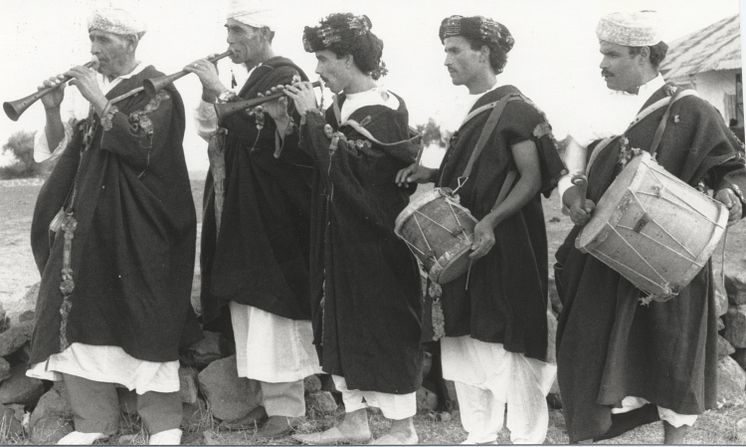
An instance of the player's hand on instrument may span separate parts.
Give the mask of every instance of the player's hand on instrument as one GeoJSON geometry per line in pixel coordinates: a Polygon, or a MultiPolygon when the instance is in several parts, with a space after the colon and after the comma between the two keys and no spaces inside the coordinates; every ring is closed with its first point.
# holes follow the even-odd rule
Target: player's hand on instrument
{"type": "Polygon", "coordinates": [[[585,225],[590,219],[593,211],[595,207],[595,203],[585,197],[585,188],[574,185],[565,191],[562,197],[562,202],[566,209],[573,223],[577,225],[585,225]]]}
{"type": "MultiPolygon", "coordinates": [[[[270,101],[262,104],[263,109],[271,116],[276,123],[285,123],[289,122],[290,118],[288,111],[288,98],[284,95],[274,101],[270,101]]],[[[264,94],[260,93],[258,95],[259,97],[272,95],[273,94],[284,92],[284,86],[278,85],[265,92],[264,94]]]]}
{"type": "Polygon", "coordinates": [[[303,117],[309,110],[318,109],[316,98],[311,82],[305,81],[289,85],[284,86],[284,92],[294,102],[297,112],[303,117]]]}
{"type": "Polygon", "coordinates": [[[580,200],[576,201],[569,206],[569,211],[570,217],[573,223],[577,225],[585,225],[589,221],[592,216],[592,213],[595,208],[595,203],[586,198],[582,207],[580,200]]]}
{"type": "Polygon", "coordinates": [[[38,86],[38,90],[42,90],[51,87],[56,87],[48,93],[40,98],[44,106],[47,110],[59,107],[64,97],[64,91],[66,84],[64,74],[59,75],[45,80],[42,85],[38,86]]]}
{"type": "Polygon", "coordinates": [[[76,66],[67,71],[65,75],[72,77],[70,84],[76,86],[84,98],[100,111],[103,109],[107,101],[98,83],[96,73],[93,69],[83,66],[76,66]]]}
{"type": "Polygon", "coordinates": [[[395,177],[395,182],[398,186],[403,187],[411,183],[426,183],[431,181],[433,174],[437,171],[434,169],[426,168],[418,163],[414,163],[398,171],[395,177]]]}
{"type": "Polygon", "coordinates": [[[185,66],[182,70],[196,74],[199,78],[204,90],[208,92],[213,96],[219,96],[223,91],[227,90],[220,80],[216,64],[204,58],[205,59],[199,59],[185,66]]]}
{"type": "Polygon", "coordinates": [[[731,188],[727,187],[717,191],[715,195],[716,200],[722,202],[729,209],[729,215],[728,226],[733,225],[741,219],[743,210],[741,201],[736,194],[731,188]]]}
{"type": "Polygon", "coordinates": [[[495,241],[494,225],[491,220],[485,218],[477,223],[474,228],[474,240],[471,247],[472,251],[469,255],[469,259],[476,260],[488,254],[494,245],[495,241]]]}

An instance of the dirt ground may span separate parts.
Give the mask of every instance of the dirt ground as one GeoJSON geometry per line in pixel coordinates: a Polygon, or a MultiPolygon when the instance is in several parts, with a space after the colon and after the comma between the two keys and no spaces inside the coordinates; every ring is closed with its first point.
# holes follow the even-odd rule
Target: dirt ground
{"type": "MultiPolygon", "coordinates": [[[[0,248],[4,254],[0,259],[0,304],[11,313],[29,288],[40,279],[32,255],[29,241],[30,227],[36,197],[42,182],[34,180],[17,181],[0,181],[0,248]]],[[[702,444],[731,444],[736,443],[735,422],[746,416],[746,407],[727,407],[707,412],[701,417],[688,438],[688,442],[702,444]]],[[[457,416],[446,422],[434,422],[432,415],[418,415],[415,421],[422,443],[435,444],[451,444],[461,442],[465,437],[457,416]]],[[[571,227],[569,219],[561,214],[555,194],[549,199],[544,201],[549,245],[550,267],[554,253],[571,227]]],[[[222,444],[236,444],[259,443],[248,432],[230,432],[212,433],[204,427],[195,427],[185,433],[184,443],[201,444],[216,442],[222,444]]],[[[731,267],[746,268],[746,224],[742,222],[729,230],[727,237],[726,263],[731,267]]],[[[662,440],[662,430],[660,424],[651,424],[632,431],[606,443],[633,444],[658,443],[662,440]]],[[[554,444],[568,443],[561,411],[550,411],[550,426],[547,443],[554,444]]],[[[204,174],[193,174],[192,189],[197,209],[201,209],[204,174]]],[[[308,431],[332,425],[331,417],[326,419],[309,421],[303,428],[308,431]]],[[[373,434],[382,432],[386,427],[380,416],[373,416],[373,434]]],[[[293,443],[289,437],[275,441],[281,444],[293,443]]],[[[507,442],[509,437],[503,431],[499,440],[507,442]]],[[[718,252],[716,264],[720,264],[718,252]]],[[[200,212],[197,219],[201,223],[200,212]]]]}

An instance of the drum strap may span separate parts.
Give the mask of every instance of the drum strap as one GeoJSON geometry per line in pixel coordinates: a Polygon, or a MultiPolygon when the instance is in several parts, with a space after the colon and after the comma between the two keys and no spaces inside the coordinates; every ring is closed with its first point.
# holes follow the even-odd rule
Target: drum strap
{"type": "Polygon", "coordinates": [[[654,159],[662,139],[670,113],[673,104],[681,98],[692,95],[696,95],[696,91],[689,89],[683,89],[679,88],[675,93],[671,99],[666,110],[663,115],[654,135],[653,141],[650,148],[650,152],[654,159]]]}
{"type": "Polygon", "coordinates": [[[485,109],[493,105],[492,111],[487,119],[474,149],[469,159],[466,167],[462,175],[459,179],[459,186],[466,182],[473,169],[474,164],[486,145],[487,141],[496,127],[505,108],[508,102],[523,99],[521,95],[517,94],[510,94],[503,97],[499,100],[485,106],[485,109]]]}
{"type": "MultiPolygon", "coordinates": [[[[696,95],[696,91],[689,89],[678,89],[673,97],[667,96],[650,105],[638,113],[634,120],[629,125],[622,135],[626,134],[629,130],[640,122],[649,115],[663,107],[669,106],[664,114],[654,135],[653,143],[651,146],[651,155],[655,155],[663,135],[670,112],[671,106],[678,100],[687,96],[696,95]]],[[[590,158],[586,167],[586,174],[588,174],[593,164],[602,151],[607,147],[620,136],[614,136],[604,139],[599,143],[591,154],[590,158]]]]}

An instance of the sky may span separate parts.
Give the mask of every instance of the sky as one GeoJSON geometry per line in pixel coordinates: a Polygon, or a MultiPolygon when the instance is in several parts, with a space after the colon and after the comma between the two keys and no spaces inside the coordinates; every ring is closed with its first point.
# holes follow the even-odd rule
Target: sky
{"type": "MultiPolygon", "coordinates": [[[[662,16],[662,37],[669,42],[738,12],[743,0],[368,0],[261,0],[278,8],[282,21],[278,27],[273,47],[277,54],[290,57],[314,79],[315,58],[303,50],[301,40],[303,27],[316,25],[319,19],[332,12],[350,12],[368,15],[373,23],[372,31],[384,41],[383,58],[390,72],[381,82],[388,88],[403,97],[409,109],[411,125],[424,124],[431,117],[445,129],[454,130],[465,112],[466,87],[453,85],[443,64],[444,52],[437,35],[440,21],[451,14],[488,16],[506,25],[516,40],[503,74],[498,77],[499,84],[515,84],[545,112],[559,139],[585,122],[591,114],[608,113],[609,93],[600,77],[598,45],[594,32],[598,18],[605,13],[621,10],[654,9],[662,16]]],[[[86,21],[90,12],[99,2],[95,0],[0,0],[0,57],[6,61],[0,73],[0,97],[3,101],[14,100],[33,92],[42,80],[90,60],[86,21]]],[[[149,29],[138,47],[138,58],[166,73],[176,72],[190,61],[226,50],[224,23],[226,0],[140,0],[149,29]]],[[[184,99],[187,115],[187,127],[184,144],[189,170],[207,170],[206,145],[195,133],[192,115],[202,90],[195,75],[175,81],[184,99]]],[[[45,121],[41,103],[33,105],[16,123],[0,115],[0,141],[5,142],[13,131],[41,129],[45,121]]],[[[245,69],[225,59],[218,64],[226,84],[232,69],[240,83],[246,76],[245,69]]]]}

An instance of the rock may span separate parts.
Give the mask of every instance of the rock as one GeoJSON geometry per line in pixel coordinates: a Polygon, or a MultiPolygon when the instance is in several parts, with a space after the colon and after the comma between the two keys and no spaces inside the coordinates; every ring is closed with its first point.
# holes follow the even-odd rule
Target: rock
{"type": "Polygon", "coordinates": [[[235,355],[211,362],[198,376],[199,386],[212,412],[213,416],[221,420],[232,420],[239,419],[246,415],[260,403],[261,395],[260,387],[258,381],[238,377],[237,372],[235,355]]]}
{"type": "Polygon", "coordinates": [[[203,331],[204,338],[194,344],[188,348],[195,365],[198,369],[206,366],[217,360],[221,359],[224,355],[220,340],[221,336],[219,333],[207,331],[203,331]]]}
{"type": "Polygon", "coordinates": [[[188,368],[182,367],[179,369],[180,389],[180,396],[183,403],[193,404],[197,402],[199,390],[198,385],[198,371],[193,368],[188,368]]]}
{"type": "Polygon", "coordinates": [[[746,373],[738,364],[735,360],[727,356],[718,362],[717,381],[717,407],[743,405],[746,401],[746,373]]]}
{"type": "Polygon", "coordinates": [[[31,348],[30,343],[26,343],[13,353],[6,356],[5,358],[11,366],[14,366],[22,364],[27,366],[31,357],[31,348]]]}
{"type": "Polygon", "coordinates": [[[318,376],[320,380],[322,385],[321,390],[330,392],[333,394],[338,394],[339,392],[337,391],[332,378],[330,374],[319,374],[318,376]]]}
{"type": "Polygon", "coordinates": [[[722,317],[717,319],[717,332],[720,332],[724,330],[725,329],[725,325],[723,321],[723,319],[722,317]]]}
{"type": "Polygon", "coordinates": [[[717,337],[717,356],[719,360],[726,356],[730,355],[736,352],[736,350],[726,339],[719,335],[717,337]]]}
{"type": "Polygon", "coordinates": [[[22,322],[33,321],[35,320],[35,311],[31,310],[27,310],[19,315],[18,318],[19,322],[24,323],[22,322]]]}
{"type": "Polygon", "coordinates": [[[742,269],[735,271],[731,269],[726,269],[725,280],[725,289],[727,293],[729,302],[735,305],[742,305],[746,304],[746,271],[742,269]]]}
{"type": "Polygon", "coordinates": [[[0,382],[1,382],[9,378],[10,378],[11,374],[10,371],[11,367],[10,363],[6,360],[4,358],[0,357],[0,382]]]}
{"type": "Polygon", "coordinates": [[[312,393],[314,392],[321,391],[322,387],[321,379],[317,375],[313,375],[309,376],[304,379],[304,389],[306,394],[312,393]]]}
{"type": "Polygon", "coordinates": [[[40,398],[29,419],[29,427],[32,432],[37,423],[44,418],[59,418],[68,420],[72,420],[73,413],[66,396],[65,386],[62,381],[58,381],[40,398]]]}
{"type": "Polygon", "coordinates": [[[34,407],[44,392],[44,387],[40,380],[28,377],[25,374],[27,367],[26,365],[18,365],[11,368],[11,377],[0,384],[0,404],[9,404],[16,403],[25,405],[29,407],[34,407]]]}
{"type": "Polygon", "coordinates": [[[416,393],[417,411],[435,411],[438,405],[438,399],[436,394],[424,387],[420,387],[416,393]]]}
{"type": "Polygon", "coordinates": [[[317,416],[329,414],[333,414],[337,410],[338,406],[337,403],[331,393],[327,391],[317,391],[306,396],[306,405],[308,414],[317,416]]]}
{"type": "Polygon", "coordinates": [[[30,431],[30,440],[32,444],[55,444],[64,436],[73,431],[73,425],[72,420],[63,419],[54,416],[50,416],[39,419],[30,431]]]}
{"type": "Polygon", "coordinates": [[[730,305],[728,311],[723,317],[725,326],[725,330],[723,335],[730,344],[735,348],[746,348],[746,309],[742,309],[743,306],[730,305]]]}
{"type": "Polygon", "coordinates": [[[23,421],[23,406],[20,407],[20,413],[12,406],[4,406],[0,405],[0,439],[14,443],[21,440],[24,434],[23,421]]]}
{"type": "Polygon", "coordinates": [[[34,327],[34,321],[24,321],[8,328],[5,332],[0,333],[0,357],[4,357],[15,352],[30,341],[34,327]]]}
{"type": "MultiPolygon", "coordinates": [[[[742,348],[736,348],[738,349],[733,349],[734,353],[730,354],[733,359],[738,363],[741,368],[746,370],[746,349],[742,348]]],[[[717,358],[720,360],[720,357],[717,358]]]]}
{"type": "Polygon", "coordinates": [[[8,306],[6,315],[11,325],[20,322],[20,316],[29,311],[35,311],[36,303],[38,296],[40,283],[38,282],[28,288],[22,299],[19,300],[8,306]]]}

